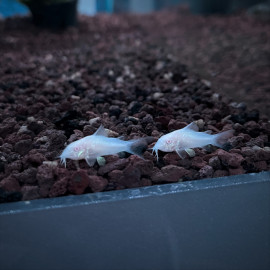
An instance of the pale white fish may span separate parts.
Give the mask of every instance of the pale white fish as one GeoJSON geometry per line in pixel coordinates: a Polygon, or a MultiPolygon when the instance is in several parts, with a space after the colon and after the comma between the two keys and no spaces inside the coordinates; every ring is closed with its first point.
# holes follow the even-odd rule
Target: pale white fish
{"type": "Polygon", "coordinates": [[[93,135],[85,137],[70,144],[66,147],[60,156],[62,164],[66,164],[66,158],[71,159],[76,161],[80,160],[85,159],[89,166],[93,166],[97,158],[103,156],[109,155],[113,155],[124,151],[142,157],[142,153],[147,149],[147,145],[153,141],[153,139],[149,139],[150,137],[143,138],[135,140],[125,141],[118,138],[108,138],[108,131],[101,125],[97,131],[93,135]]]}
{"type": "Polygon", "coordinates": [[[171,152],[176,151],[178,155],[182,158],[184,158],[183,151],[188,152],[190,148],[203,147],[207,145],[211,144],[218,147],[222,147],[226,142],[233,134],[233,130],[226,131],[213,135],[211,135],[206,132],[198,132],[199,129],[195,122],[194,122],[181,129],[172,132],[160,137],[152,149],[155,153],[158,160],[158,150],[165,152],[171,152]]]}

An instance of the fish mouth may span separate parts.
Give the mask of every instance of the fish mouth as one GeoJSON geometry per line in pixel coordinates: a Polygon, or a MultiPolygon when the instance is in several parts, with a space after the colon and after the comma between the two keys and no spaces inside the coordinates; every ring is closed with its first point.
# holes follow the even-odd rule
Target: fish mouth
{"type": "Polygon", "coordinates": [[[63,163],[66,169],[66,158],[60,157],[61,160],[60,161],[62,165],[63,163]]]}

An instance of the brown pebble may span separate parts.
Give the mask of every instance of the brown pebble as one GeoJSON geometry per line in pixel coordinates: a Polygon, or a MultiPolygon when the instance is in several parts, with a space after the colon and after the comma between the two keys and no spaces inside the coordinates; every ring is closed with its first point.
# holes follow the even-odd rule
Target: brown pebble
{"type": "Polygon", "coordinates": [[[267,162],[265,161],[258,161],[254,163],[254,165],[258,172],[262,171],[266,171],[267,169],[267,162]]]}
{"type": "Polygon", "coordinates": [[[104,178],[100,176],[92,175],[93,176],[89,176],[89,186],[93,192],[100,192],[104,190],[108,183],[108,182],[109,181],[104,178]]]}
{"type": "Polygon", "coordinates": [[[13,172],[14,174],[14,171],[20,172],[22,168],[22,162],[19,160],[17,160],[11,163],[7,164],[6,163],[5,169],[5,173],[9,175],[10,174],[13,172]]]}
{"type": "Polygon", "coordinates": [[[44,155],[38,152],[36,152],[38,151],[34,149],[29,151],[27,161],[29,161],[31,164],[36,165],[41,165],[46,159],[44,155]]]}
{"type": "Polygon", "coordinates": [[[239,167],[237,168],[229,168],[229,175],[237,175],[244,174],[245,173],[245,169],[244,171],[243,167],[239,167]]]}
{"type": "Polygon", "coordinates": [[[216,152],[216,153],[224,166],[228,166],[236,168],[240,166],[240,165],[244,159],[242,155],[235,153],[229,153],[221,149],[218,149],[216,152]]]}
{"type": "Polygon", "coordinates": [[[163,158],[163,160],[166,166],[167,165],[177,165],[180,158],[179,157],[177,154],[178,153],[173,152],[171,153],[166,154],[163,158]]]}
{"type": "Polygon", "coordinates": [[[65,177],[55,182],[51,188],[49,193],[49,197],[56,197],[61,196],[67,193],[67,189],[69,178],[67,177],[65,177]]]}
{"type": "Polygon", "coordinates": [[[213,175],[214,178],[222,177],[230,175],[228,174],[230,173],[226,170],[216,170],[213,175]]]}
{"type": "Polygon", "coordinates": [[[216,170],[221,169],[221,163],[219,158],[217,157],[219,156],[215,156],[211,158],[210,158],[208,162],[211,167],[216,170]]]}
{"type": "Polygon", "coordinates": [[[109,173],[110,171],[117,170],[123,170],[121,169],[125,168],[129,161],[128,159],[119,159],[114,162],[108,163],[106,165],[99,168],[98,173],[99,175],[103,175],[109,173]]]}
{"type": "Polygon", "coordinates": [[[37,169],[35,168],[31,167],[27,169],[21,172],[22,173],[15,174],[16,179],[20,182],[26,184],[33,184],[38,180],[36,179],[37,169]]]}
{"type": "Polygon", "coordinates": [[[192,162],[191,166],[192,164],[192,167],[199,169],[203,168],[206,164],[207,166],[207,162],[202,159],[204,158],[200,157],[197,157],[197,156],[193,158],[192,162]]]}
{"type": "Polygon", "coordinates": [[[171,130],[169,131],[181,129],[185,127],[186,125],[187,127],[187,123],[173,119],[171,119],[168,125],[168,129],[171,130]]]}
{"type": "Polygon", "coordinates": [[[173,165],[168,165],[164,167],[159,171],[158,169],[154,170],[152,175],[151,178],[153,182],[176,182],[181,181],[184,176],[186,176],[190,175],[190,172],[184,168],[173,165]]]}
{"type": "Polygon", "coordinates": [[[39,187],[35,186],[23,186],[21,190],[21,191],[23,195],[22,200],[32,200],[41,198],[41,196],[39,192],[39,187]]]}
{"type": "Polygon", "coordinates": [[[22,140],[16,143],[14,147],[15,152],[19,153],[20,155],[24,155],[28,153],[32,147],[32,140],[30,139],[26,139],[28,140],[22,140]]]}
{"type": "Polygon", "coordinates": [[[123,176],[120,178],[119,183],[124,186],[128,188],[132,188],[141,186],[140,183],[141,174],[140,170],[132,165],[128,165],[124,170],[123,172],[123,176]]]}
{"type": "Polygon", "coordinates": [[[85,190],[89,185],[90,181],[89,177],[86,171],[84,170],[80,170],[73,173],[68,184],[68,189],[70,193],[78,195],[81,194],[83,194],[85,190]]]}
{"type": "Polygon", "coordinates": [[[108,173],[109,181],[112,182],[118,182],[120,180],[123,175],[123,171],[121,170],[114,170],[108,173]]]}
{"type": "Polygon", "coordinates": [[[199,172],[200,178],[211,178],[213,175],[214,171],[212,167],[208,165],[206,165],[200,169],[199,172]]]}
{"type": "Polygon", "coordinates": [[[135,155],[131,155],[130,158],[131,163],[134,167],[139,169],[141,173],[141,175],[146,175],[150,176],[152,172],[153,166],[154,166],[153,161],[149,160],[144,160],[139,157],[135,155]]]}
{"type": "Polygon", "coordinates": [[[20,191],[21,189],[21,188],[17,179],[13,176],[7,176],[9,177],[2,179],[4,180],[1,180],[0,184],[0,188],[4,189],[6,191],[12,192],[16,191],[20,191]]]}

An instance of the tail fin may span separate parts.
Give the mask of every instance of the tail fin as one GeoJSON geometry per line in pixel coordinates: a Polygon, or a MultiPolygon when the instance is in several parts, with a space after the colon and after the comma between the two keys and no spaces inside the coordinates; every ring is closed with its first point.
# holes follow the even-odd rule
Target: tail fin
{"type": "Polygon", "coordinates": [[[214,137],[214,139],[212,143],[214,145],[222,148],[222,146],[226,143],[228,139],[232,137],[234,132],[233,130],[228,130],[226,131],[225,131],[215,135],[213,135],[214,137]]]}
{"type": "Polygon", "coordinates": [[[131,143],[128,147],[127,153],[128,152],[132,154],[136,155],[142,158],[143,158],[143,154],[148,148],[148,144],[149,144],[155,141],[155,139],[154,138],[149,136],[150,137],[147,137],[141,138],[132,142],[131,143]]]}

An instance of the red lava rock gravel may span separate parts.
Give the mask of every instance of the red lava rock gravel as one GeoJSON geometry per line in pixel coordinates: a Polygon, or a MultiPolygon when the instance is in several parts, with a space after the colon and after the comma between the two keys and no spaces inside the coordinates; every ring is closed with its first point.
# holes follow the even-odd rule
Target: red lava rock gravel
{"type": "MultiPolygon", "coordinates": [[[[268,87],[264,76],[270,68],[265,56],[270,45],[266,41],[269,36],[269,25],[259,22],[240,14],[226,17],[201,17],[184,14],[177,10],[144,15],[100,15],[91,18],[81,17],[78,28],[68,29],[64,32],[57,33],[35,28],[28,19],[16,18],[0,21],[0,201],[5,202],[106,191],[205,178],[257,172],[270,169],[270,122],[266,116],[260,116],[259,110],[252,108],[240,101],[234,102],[223,96],[218,85],[224,84],[224,88],[236,92],[242,79],[241,93],[245,88],[248,104],[251,97],[250,91],[259,94],[268,87]],[[156,140],[162,135],[185,126],[192,121],[197,121],[200,131],[210,130],[215,133],[230,129],[234,130],[234,136],[220,149],[210,146],[203,149],[194,149],[194,154],[182,160],[174,153],[159,152],[159,161],[146,149],[143,159],[122,152],[117,156],[105,156],[106,164],[102,166],[97,163],[91,169],[84,160],[80,162],[80,171],[70,159],[65,167],[59,163],[58,157],[68,143],[94,133],[101,123],[110,131],[110,136],[116,137],[123,136],[128,139],[151,136],[156,140]],[[214,83],[202,75],[194,75],[195,66],[212,72],[214,83]],[[229,73],[228,67],[232,58],[236,61],[229,73]],[[247,58],[238,56],[243,49],[247,58]],[[221,70],[225,71],[221,80],[219,75],[221,70]],[[260,91],[256,87],[256,83],[261,85],[260,91]],[[235,25],[241,25],[231,32],[235,25]],[[247,46],[242,49],[243,41],[247,46]]],[[[267,106],[267,96],[257,96],[252,105],[259,107],[267,106]]]]}

